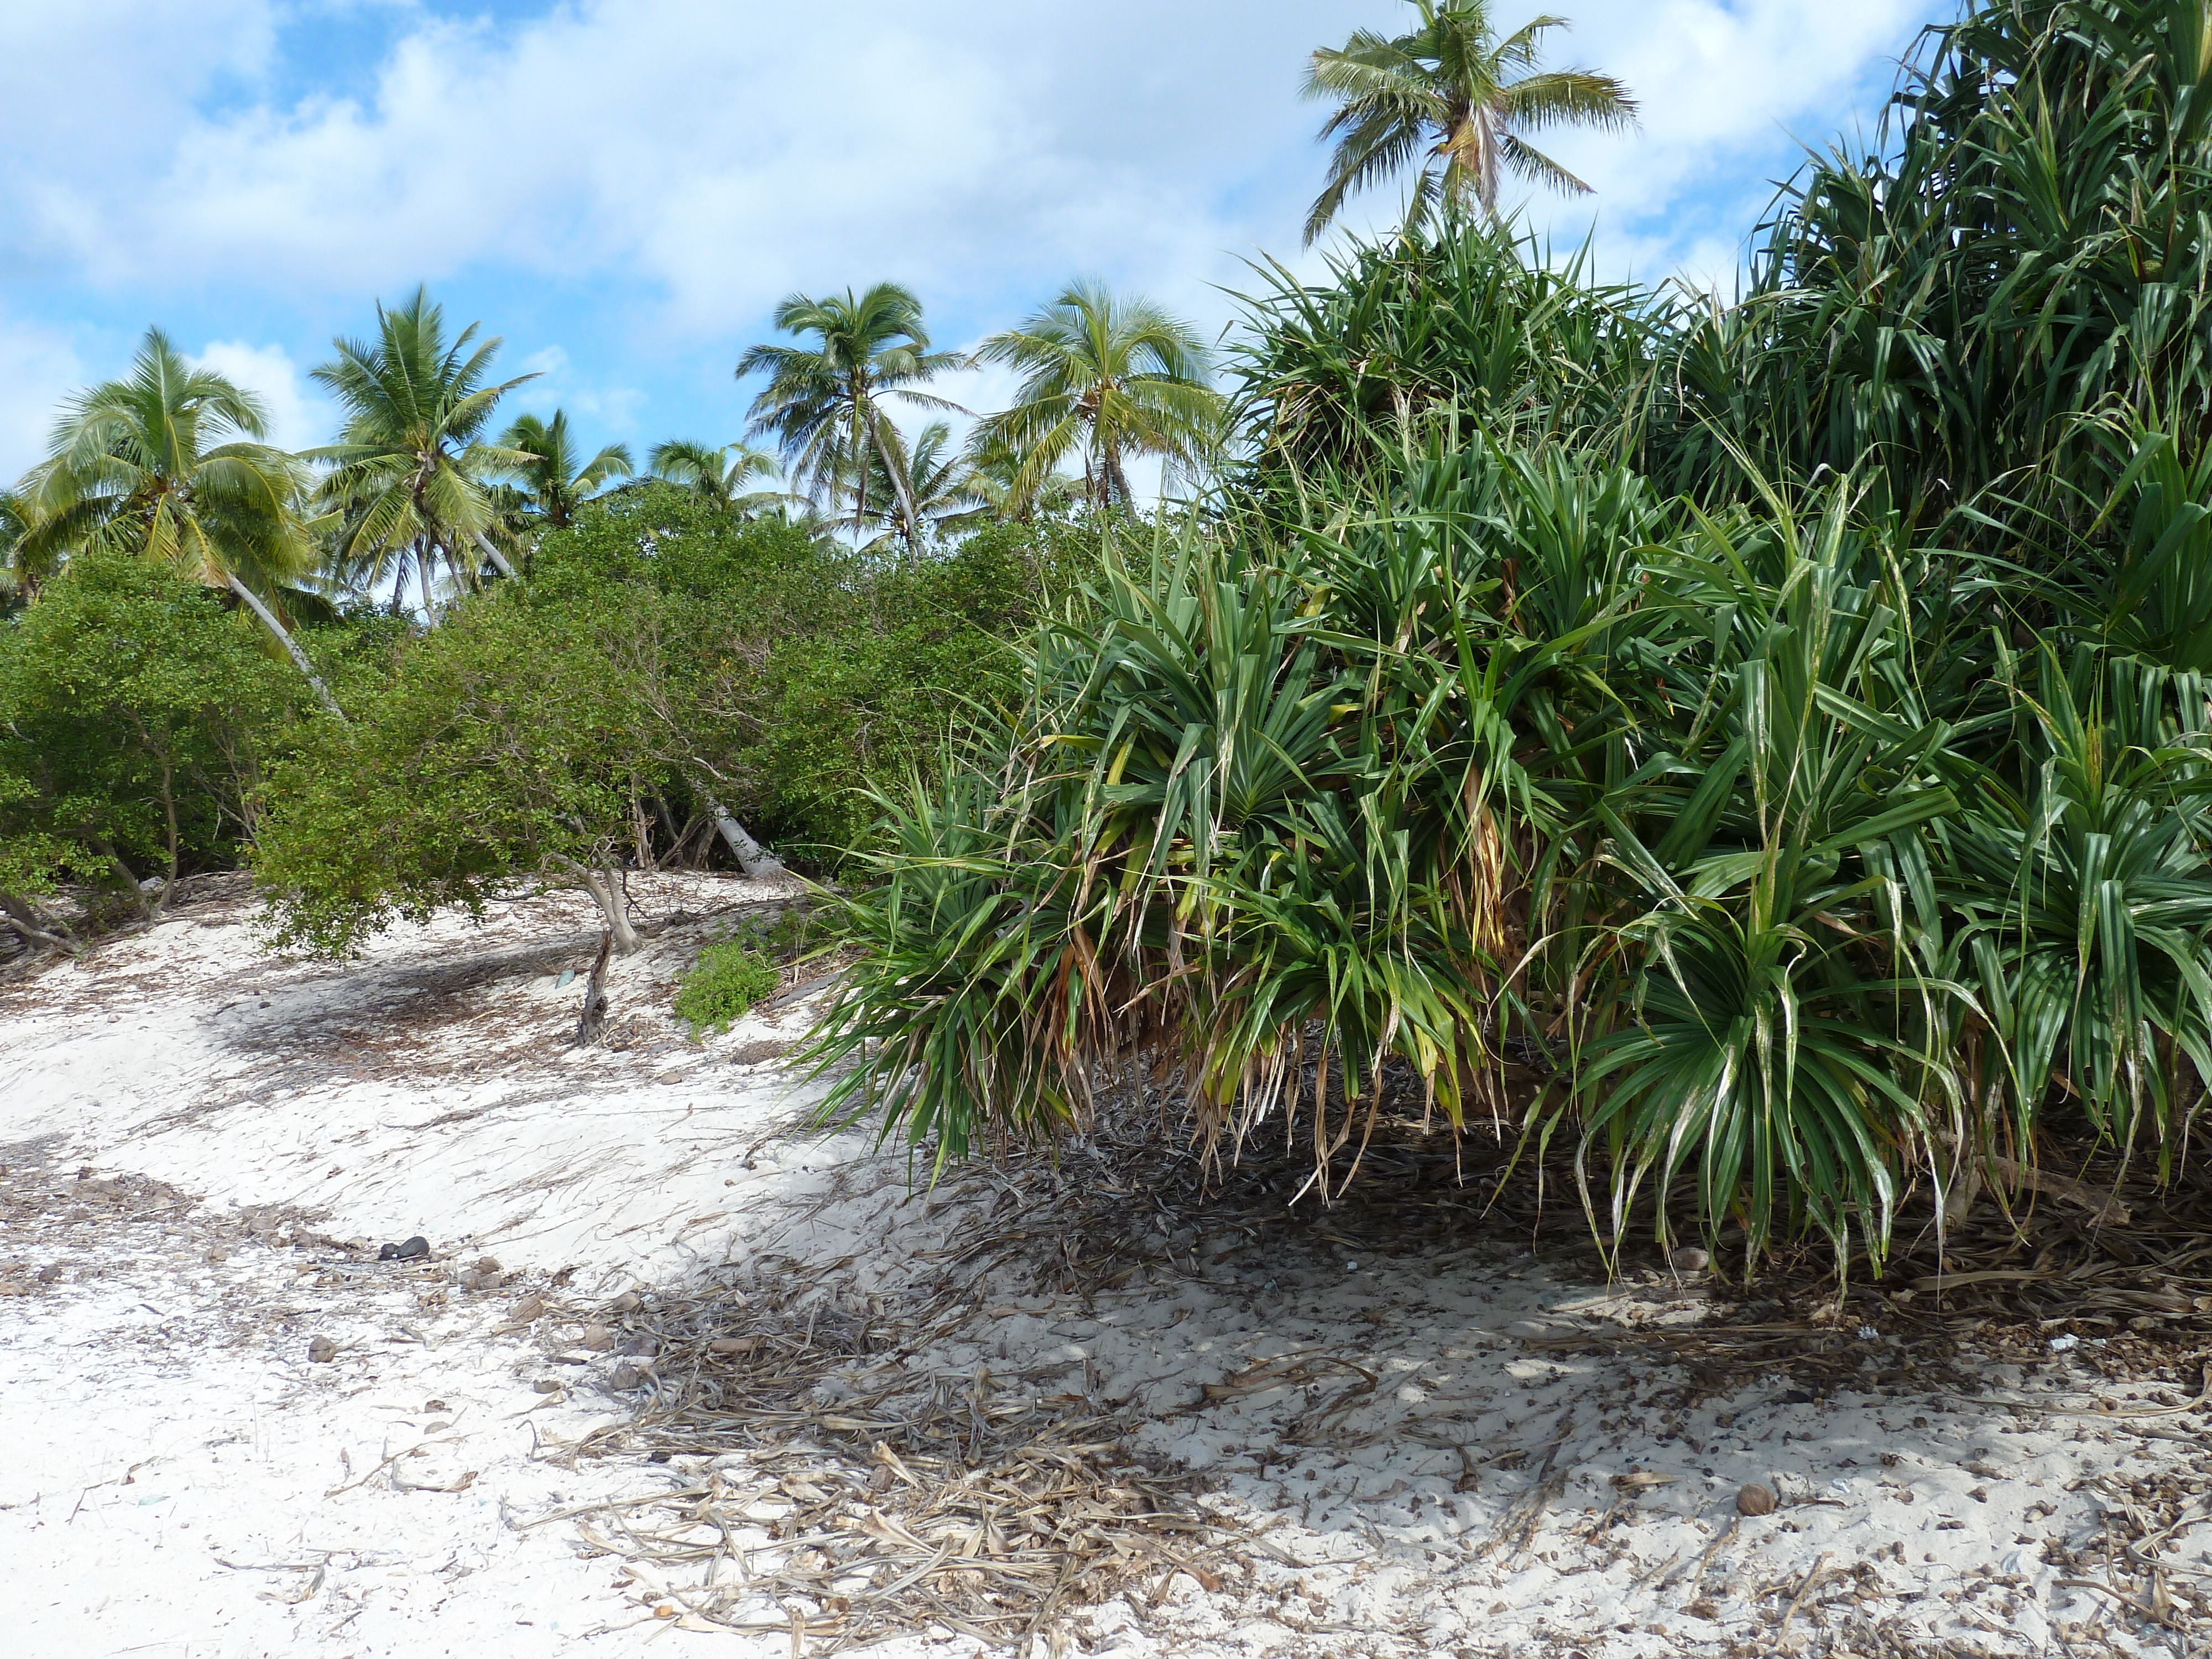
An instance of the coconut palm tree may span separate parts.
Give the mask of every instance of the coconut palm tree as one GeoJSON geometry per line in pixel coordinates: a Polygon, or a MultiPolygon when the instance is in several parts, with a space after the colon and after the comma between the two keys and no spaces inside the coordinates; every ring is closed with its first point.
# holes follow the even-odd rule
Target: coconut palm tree
{"type": "Polygon", "coordinates": [[[1508,173],[1566,191],[1588,192],[1589,186],[1531,144],[1528,135],[1557,126],[1581,125],[1617,132],[1634,126],[1638,104],[1620,80],[1584,70],[1534,71],[1542,34],[1567,25],[1560,17],[1540,15],[1501,40],[1492,26],[1490,0],[1415,0],[1421,27],[1392,40],[1365,28],[1354,33],[1342,48],[1315,51],[1303,89],[1305,97],[1337,104],[1319,136],[1337,140],[1324,187],[1310,210],[1304,237],[1309,246],[1329,226],[1352,191],[1414,167],[1418,176],[1409,216],[1418,220],[1439,199],[1461,204],[1472,200],[1495,216],[1500,180],[1508,173]]]}
{"type": "Polygon", "coordinates": [[[576,507],[602,489],[611,479],[632,477],[635,468],[628,446],[618,443],[605,446],[587,460],[578,461],[564,410],[556,410],[550,422],[527,412],[516,419],[500,440],[501,447],[526,458],[501,470],[520,487],[529,513],[544,528],[565,528],[572,522],[576,507]]]}
{"type": "Polygon", "coordinates": [[[919,505],[910,495],[910,469],[899,434],[883,408],[888,399],[957,411],[957,405],[912,389],[938,374],[963,366],[958,353],[931,352],[920,302],[908,290],[895,283],[879,283],[857,296],[850,290],[821,299],[794,293],[780,304],[773,318],[777,329],[813,339],[807,345],[757,344],[746,351],[735,369],[738,378],[764,372],[769,382],[751,405],[750,433],[773,435],[790,474],[827,499],[832,514],[843,490],[854,492],[853,521],[857,528],[867,521],[866,492],[872,479],[871,455],[884,458],[884,471],[909,523],[920,520],[919,505]]]}
{"type": "Polygon", "coordinates": [[[793,501],[793,498],[783,491],[744,489],[754,478],[773,479],[781,470],[774,454],[739,442],[717,447],[692,440],[670,440],[654,447],[647,459],[651,475],[688,488],[726,510],[747,515],[793,501]]]}
{"type": "Polygon", "coordinates": [[[1064,459],[1080,453],[1086,497],[1100,506],[1131,501],[1124,459],[1149,453],[1185,470],[1200,465],[1217,442],[1224,400],[1207,381],[1206,354],[1195,330],[1145,298],[1118,299],[1099,282],[1076,281],[1018,327],[986,338],[975,353],[976,362],[1008,365],[1024,374],[1012,408],[984,419],[975,437],[979,455],[996,445],[1021,457],[1011,502],[1015,512],[1026,511],[1064,459]]]}
{"type": "Polygon", "coordinates": [[[486,534],[498,521],[497,506],[484,481],[488,475],[528,467],[540,458],[483,441],[501,397],[534,374],[494,383],[489,374],[501,341],[495,337],[470,349],[479,326],[472,323],[448,343],[441,308],[421,289],[396,310],[378,304],[376,337],[371,341],[337,340],[335,359],[313,369],[313,379],[335,393],[347,412],[337,443],[309,453],[310,459],[333,462],[320,494],[338,517],[335,551],[341,568],[371,583],[392,576],[396,597],[410,568],[418,580],[426,619],[435,617],[432,577],[441,560],[458,580],[477,571],[479,553],[508,577],[514,568],[486,534]]]}
{"type": "Polygon", "coordinates": [[[873,522],[881,526],[883,533],[872,546],[872,551],[897,540],[910,552],[917,551],[933,536],[968,528],[988,514],[988,504],[973,486],[971,469],[965,456],[953,446],[948,423],[930,422],[902,453],[907,465],[906,489],[895,490],[880,453],[872,452],[868,460],[873,474],[868,494],[883,507],[872,510],[873,522]],[[915,517],[907,517],[905,502],[915,504],[915,517]]]}
{"type": "Polygon", "coordinates": [[[30,525],[28,504],[21,495],[14,490],[0,489],[0,594],[21,604],[35,599],[40,586],[53,574],[52,553],[35,562],[25,541],[30,525]]]}
{"type": "Polygon", "coordinates": [[[1047,471],[1039,480],[1024,477],[1024,455],[1004,443],[979,432],[969,443],[967,487],[981,503],[979,510],[945,527],[959,529],[986,519],[1027,521],[1039,514],[1066,511],[1084,497],[1082,481],[1058,470],[1047,471]]]}
{"type": "Polygon", "coordinates": [[[166,564],[201,582],[228,590],[262,622],[334,713],[337,705],[275,609],[283,588],[311,573],[315,556],[295,507],[307,480],[300,460],[264,443],[268,416],[262,400],[219,374],[191,365],[159,328],[149,328],[125,376],[94,386],[65,402],[46,457],[26,478],[15,507],[19,528],[10,560],[16,586],[31,586],[79,550],[107,550],[166,564]]]}

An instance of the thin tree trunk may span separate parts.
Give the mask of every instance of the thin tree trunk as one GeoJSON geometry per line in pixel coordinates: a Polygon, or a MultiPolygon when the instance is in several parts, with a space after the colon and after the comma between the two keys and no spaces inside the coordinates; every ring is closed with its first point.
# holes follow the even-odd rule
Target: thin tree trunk
{"type": "Polygon", "coordinates": [[[873,442],[883,460],[904,515],[909,547],[914,546],[921,531],[919,508],[912,492],[911,482],[899,459],[884,441],[881,415],[872,401],[866,406],[873,442]]]}
{"type": "Polygon", "coordinates": [[[113,846],[103,837],[94,836],[89,837],[94,848],[109,860],[111,867],[143,920],[152,921],[153,913],[137,878],[113,846]]]}
{"type": "Polygon", "coordinates": [[[613,931],[605,934],[588,978],[574,1043],[577,1046],[595,1046],[602,1036],[610,1006],[605,986],[611,953],[616,942],[613,931]]]}
{"type": "Polygon", "coordinates": [[[173,767],[164,758],[161,770],[161,792],[165,814],[167,844],[167,872],[156,906],[157,912],[167,914],[177,884],[180,854],[180,835],[175,801],[173,767]]]}
{"type": "Polygon", "coordinates": [[[28,942],[75,952],[77,942],[65,932],[52,931],[63,926],[43,915],[33,906],[11,894],[0,891],[0,914],[3,914],[9,924],[28,942]]]}
{"type": "Polygon", "coordinates": [[[766,848],[755,840],[696,776],[689,781],[708,811],[720,834],[750,878],[763,878],[783,873],[786,867],[766,848]]]}
{"type": "Polygon", "coordinates": [[[607,861],[594,868],[567,856],[556,855],[551,861],[567,871],[590,896],[601,913],[615,950],[624,957],[636,951],[640,940],[629,920],[618,872],[607,861]]]}
{"type": "Polygon", "coordinates": [[[345,724],[343,714],[303,650],[264,602],[235,574],[230,572],[227,583],[242,603],[246,604],[283,647],[295,665],[305,676],[325,709],[345,724]]]}
{"type": "Polygon", "coordinates": [[[428,545],[424,544],[418,546],[417,554],[418,575],[426,627],[434,626],[437,619],[432,592],[431,560],[428,545]]]}

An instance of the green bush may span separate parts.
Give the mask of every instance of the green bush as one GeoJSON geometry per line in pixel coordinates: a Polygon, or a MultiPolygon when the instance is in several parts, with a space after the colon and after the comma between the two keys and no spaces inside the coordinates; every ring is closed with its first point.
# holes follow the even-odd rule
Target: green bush
{"type": "Polygon", "coordinates": [[[781,973],[774,958],[742,937],[707,946],[679,986],[674,1002],[676,1012],[689,1022],[695,1039],[704,1028],[721,1033],[776,988],[781,973]]]}

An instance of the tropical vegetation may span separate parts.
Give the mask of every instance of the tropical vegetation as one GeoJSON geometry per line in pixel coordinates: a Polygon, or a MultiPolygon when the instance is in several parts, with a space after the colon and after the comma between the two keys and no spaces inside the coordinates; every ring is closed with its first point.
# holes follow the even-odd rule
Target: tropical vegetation
{"type": "MultiPolygon", "coordinates": [[[[2179,1168],[2212,1071],[2212,701],[2207,701],[2207,264],[2195,230],[2212,204],[2203,9],[2151,0],[1983,0],[1922,36],[1875,143],[1812,160],[1779,198],[1735,305],[1589,280],[1486,212],[1480,153],[1437,151],[1400,233],[1336,253],[1319,282],[1264,264],[1231,357],[1232,458],[1207,508],[1116,542],[1097,580],[1032,641],[1021,700],[881,796],[874,883],[843,901],[860,963],[819,1039],[836,1115],[870,1115],[940,1160],[982,1144],[1075,1132],[1164,1090],[1210,1159],[1270,1133],[1310,1146],[1319,1193],[1349,1181],[1380,1118],[1408,1115],[1497,1134],[1527,1163],[1566,1156],[1605,1242],[1701,1236],[1741,1267],[1804,1234],[1877,1266],[1908,1206],[1937,1226],[1984,1183],[2006,1193],[2058,1145],[2099,1144],[2162,1177],[2179,1168]]],[[[1332,184],[1364,182],[1415,152],[1347,113],[1332,184]]],[[[1402,134],[1451,130],[1395,92],[1402,134]]]]}
{"type": "Polygon", "coordinates": [[[1497,214],[1500,186],[1509,175],[1570,192],[1588,193],[1591,187],[1534,145],[1530,136],[1554,127],[1577,125],[1618,132],[1634,125],[1638,106],[1626,87],[1613,77],[1582,70],[1537,70],[1544,34],[1565,27],[1565,19],[1541,15],[1501,38],[1493,26],[1489,0],[1414,0],[1420,26],[1396,38],[1358,29],[1341,46],[1314,52],[1303,91],[1307,98],[1336,104],[1322,132],[1336,140],[1323,188],[1308,213],[1304,241],[1312,244],[1339,215],[1352,193],[1412,168],[1414,175],[1408,219],[1417,225],[1441,204],[1497,214]]]}
{"type": "Polygon", "coordinates": [[[918,295],[891,283],[788,299],[737,367],[760,388],[743,441],[584,450],[560,410],[518,412],[490,341],[416,292],[319,372],[344,410],[336,442],[283,455],[252,398],[150,334],[128,374],[70,402],[46,459],[0,501],[0,934],[46,951],[157,911],[200,871],[250,864],[280,942],[342,953],[392,921],[544,881],[587,891],[626,946],[623,872],[672,860],[835,872],[845,988],[817,1037],[834,1116],[867,1116],[934,1159],[1082,1131],[1138,1101],[1218,1163],[1265,1133],[1309,1148],[1316,1194],[1340,1192],[1386,1116],[1495,1135],[1526,1168],[1570,1170],[1606,1243],[1698,1236],[1743,1269],[1796,1237],[1878,1267],[1903,1216],[1936,1225],[2063,1149],[2100,1146],[2160,1178],[2179,1168],[2212,1076],[2212,284],[2206,14],[2163,0],[1978,0],[1919,39],[1874,137],[1810,159],[1773,204],[1734,302],[1595,278],[1500,214],[1504,179],[1575,184],[1533,144],[1551,128],[1633,115],[1616,82],[1538,64],[1549,17],[1500,38],[1482,5],[1417,0],[1417,27],[1316,54],[1310,88],[1333,103],[1319,233],[1353,190],[1402,179],[1404,224],[1331,249],[1318,276],[1262,260],[1219,348],[1146,298],[1080,280],[967,356],[934,346],[918,295]],[[973,361],[1014,372],[1012,402],[957,437],[951,375],[973,361]],[[1152,502],[1139,460],[1176,487],[1152,502]]]}

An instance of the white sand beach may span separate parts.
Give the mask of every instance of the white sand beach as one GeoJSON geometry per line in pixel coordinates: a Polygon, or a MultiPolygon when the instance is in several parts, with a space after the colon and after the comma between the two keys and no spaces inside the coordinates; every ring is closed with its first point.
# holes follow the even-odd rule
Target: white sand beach
{"type": "Polygon", "coordinates": [[[696,1044],[668,1007],[674,978],[707,934],[793,890],[697,875],[635,878],[641,913],[667,925],[616,970],[608,1046],[568,1046],[597,929],[582,899],[556,893],[392,933],[343,964],[278,957],[260,947],[243,883],[219,884],[161,925],[0,988],[0,1545],[9,1569],[0,1648],[10,1659],[468,1654],[824,1653],[865,1625],[884,1652],[1170,1655],[2196,1654],[2212,1576],[2212,1469],[2200,1379],[2129,1375],[2096,1337],[2054,1330],[2032,1367],[1992,1354],[1937,1388],[1900,1339],[1853,1314],[1798,1309],[1790,1353],[1829,1350],[1822,1386],[1761,1360],[1757,1331],[1705,1337],[1705,1282],[1649,1268],[1579,1274],[1495,1225],[1434,1242],[1346,1232],[1310,1200],[1262,1241],[1253,1190],[1212,1211],[1091,1146],[916,1188],[901,1148],[808,1129],[811,1092],[782,1058],[811,1018],[800,996],[696,1044]],[[1065,1594],[1034,1626],[870,1626],[891,1593],[976,1607],[994,1560],[1030,1572],[1014,1492],[1060,1502],[994,1449],[1085,1423],[1085,1492],[1153,1493],[1174,1526],[1096,1510],[1065,1594]],[[670,1418],[671,1402],[746,1399],[744,1370],[789,1361],[834,1435],[731,1415],[719,1427],[670,1418]],[[916,1472],[871,1428],[897,1400],[968,1412],[974,1434],[943,1444],[959,1480],[916,1472]],[[1095,1239],[1059,1220],[1117,1206],[1152,1227],[1095,1239]],[[429,1256],[380,1262],[380,1248],[419,1234],[429,1256]],[[666,1540],[684,1530],[717,1541],[684,1559],[666,1540]],[[1740,1512],[1749,1484],[1776,1499],[1767,1513],[1740,1512]]]}

